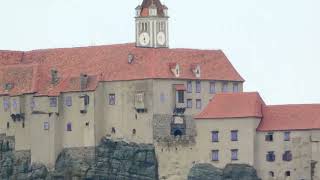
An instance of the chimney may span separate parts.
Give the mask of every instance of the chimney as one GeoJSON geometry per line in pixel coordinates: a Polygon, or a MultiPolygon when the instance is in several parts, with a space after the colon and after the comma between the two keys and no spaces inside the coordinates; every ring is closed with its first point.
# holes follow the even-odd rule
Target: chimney
{"type": "Polygon", "coordinates": [[[55,85],[58,84],[59,81],[58,72],[56,69],[51,69],[51,84],[55,85]]]}
{"type": "Polygon", "coordinates": [[[86,74],[81,73],[80,76],[80,87],[81,91],[87,88],[88,82],[88,75],[86,74]]]}

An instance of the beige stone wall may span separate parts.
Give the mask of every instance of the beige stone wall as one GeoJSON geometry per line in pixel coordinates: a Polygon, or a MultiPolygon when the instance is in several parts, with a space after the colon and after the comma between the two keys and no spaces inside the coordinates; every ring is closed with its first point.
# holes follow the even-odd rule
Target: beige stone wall
{"type": "Polygon", "coordinates": [[[312,161],[316,162],[314,169],[314,173],[313,180],[320,180],[320,130],[314,130],[310,133],[312,133],[311,137],[312,145],[312,161]]]}
{"type": "Polygon", "coordinates": [[[64,148],[79,147],[86,147],[95,145],[94,133],[95,113],[94,106],[95,108],[95,97],[94,92],[75,92],[73,93],[64,93],[61,97],[61,101],[58,105],[62,106],[61,111],[59,111],[59,117],[62,122],[63,146],[64,148]],[[81,113],[80,111],[83,105],[83,98],[79,97],[85,95],[89,96],[89,103],[86,109],[86,113],[81,113]],[[68,96],[72,98],[72,106],[67,106],[65,102],[68,96]],[[72,131],[67,131],[67,123],[71,123],[72,127],[72,131]]]}
{"type": "MultiPolygon", "coordinates": [[[[172,113],[173,109],[175,106],[176,94],[173,85],[176,84],[184,84],[186,88],[188,80],[163,80],[159,79],[154,81],[153,89],[154,91],[153,103],[154,101],[155,114],[165,114],[172,113]],[[164,101],[161,101],[161,96],[164,96],[164,101]]],[[[210,93],[210,81],[206,80],[201,80],[201,93],[196,93],[196,80],[192,80],[192,93],[185,92],[185,105],[187,100],[188,99],[192,99],[192,108],[187,108],[185,113],[188,115],[194,115],[200,113],[207,105],[214,95],[210,93]],[[201,99],[202,105],[202,109],[196,109],[196,99],[201,99]]],[[[224,81],[215,81],[216,87],[216,93],[222,92],[222,88],[224,81]]],[[[228,86],[228,92],[233,92],[233,82],[227,82],[228,86]]],[[[243,88],[243,84],[239,82],[239,92],[242,92],[243,88]]]]}
{"type": "Polygon", "coordinates": [[[28,106],[31,100],[31,95],[26,95],[22,96],[17,96],[13,97],[5,96],[1,96],[0,99],[1,104],[0,105],[0,133],[6,134],[8,136],[15,136],[15,149],[18,150],[26,150],[30,149],[30,107],[28,106]],[[14,113],[15,114],[24,114],[25,120],[23,121],[16,121],[14,122],[10,115],[14,113]],[[5,98],[9,100],[9,108],[6,112],[3,105],[3,102],[5,98]],[[17,104],[16,108],[14,108],[12,104],[13,100],[15,100],[17,104]],[[9,123],[9,128],[7,128],[7,123],[9,123]]]}
{"type": "Polygon", "coordinates": [[[234,118],[232,119],[216,119],[200,120],[196,120],[196,123],[198,135],[196,139],[196,146],[198,153],[198,162],[205,163],[210,163],[219,168],[224,168],[226,164],[233,163],[243,163],[251,165],[254,165],[255,159],[254,155],[256,148],[254,145],[254,141],[256,134],[256,129],[261,119],[255,118],[234,118]],[[231,130],[238,130],[238,141],[231,141],[231,130]],[[212,142],[212,131],[219,131],[219,142],[212,142]],[[238,160],[231,160],[231,149],[238,149],[238,160]],[[219,150],[219,161],[212,161],[212,150],[219,150]]]}
{"type": "Polygon", "coordinates": [[[310,140],[311,136],[311,131],[291,131],[290,134],[291,138],[290,141],[284,141],[284,131],[278,131],[273,133],[273,141],[271,142],[265,141],[265,135],[269,132],[258,132],[257,135],[256,146],[257,150],[255,155],[256,157],[256,168],[260,177],[264,179],[279,179],[279,180],[286,179],[311,179],[310,174],[311,171],[310,166],[312,155],[312,144],[310,140]],[[289,150],[292,152],[293,160],[289,162],[283,161],[282,156],[284,152],[289,150]],[[266,162],[266,155],[268,151],[274,151],[276,156],[275,161],[273,162],[266,162]],[[290,170],[290,177],[285,178],[285,172],[290,170]],[[274,176],[275,177],[271,178],[269,174],[270,170],[274,172],[274,176]]]}
{"type": "Polygon", "coordinates": [[[102,98],[104,102],[100,102],[103,109],[104,117],[104,121],[102,129],[99,134],[103,135],[108,134],[115,138],[122,138],[126,140],[131,141],[143,143],[153,143],[152,132],[153,103],[152,101],[153,93],[152,89],[153,85],[153,80],[141,80],[139,81],[129,81],[107,82],[103,83],[103,89],[98,92],[101,94],[97,94],[97,97],[102,98]],[[138,113],[135,108],[135,95],[139,92],[143,92],[145,95],[144,99],[145,107],[147,111],[143,113],[138,113]],[[109,105],[109,94],[115,94],[115,105],[109,105]],[[115,135],[112,132],[112,127],[114,127],[116,131],[115,135]],[[134,136],[133,134],[133,129],[137,130],[134,136]]]}

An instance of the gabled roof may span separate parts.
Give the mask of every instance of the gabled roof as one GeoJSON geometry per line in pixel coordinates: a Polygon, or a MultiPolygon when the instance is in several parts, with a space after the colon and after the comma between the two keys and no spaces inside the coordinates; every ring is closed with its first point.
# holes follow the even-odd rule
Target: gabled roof
{"type": "Polygon", "coordinates": [[[239,93],[220,93],[216,94],[209,104],[207,106],[199,115],[195,116],[196,119],[209,119],[230,118],[254,117],[262,118],[262,106],[265,106],[265,104],[260,96],[258,92],[241,92],[239,93]]]}
{"type": "Polygon", "coordinates": [[[320,129],[320,104],[312,104],[290,105],[265,105],[265,104],[257,92],[247,92],[243,93],[224,93],[215,95],[211,102],[207,106],[199,115],[194,117],[198,120],[212,119],[211,120],[230,118],[242,118],[253,117],[262,118],[256,131],[274,131],[297,130],[305,130],[320,129]]]}
{"type": "Polygon", "coordinates": [[[14,79],[21,78],[17,85],[21,86],[22,82],[26,88],[17,88],[16,86],[8,93],[17,95],[27,93],[34,92],[38,95],[45,95],[54,94],[65,91],[59,84],[55,86],[51,85],[51,69],[56,69],[62,82],[71,77],[79,77],[83,73],[98,77],[99,81],[120,81],[131,80],[154,79],[198,79],[194,75],[191,69],[192,64],[197,64],[201,65],[201,79],[208,80],[245,81],[234,68],[222,51],[218,50],[173,49],[163,48],[139,48],[132,44],[120,44],[118,45],[112,45],[89,47],[36,50],[33,51],[9,53],[10,55],[5,54],[3,59],[0,59],[1,67],[5,69],[0,76],[0,94],[8,94],[3,91],[3,85],[14,79]],[[173,63],[178,64],[180,68],[180,77],[175,77],[171,70],[169,65],[173,63]],[[30,72],[18,70],[24,69],[31,66],[36,66],[37,70],[31,77],[30,72]],[[134,57],[132,63],[128,63],[128,56],[131,53],[134,57]],[[34,87],[32,83],[35,83],[34,87]]]}
{"type": "Polygon", "coordinates": [[[257,130],[260,131],[265,131],[288,130],[299,130],[316,129],[320,129],[320,104],[302,104],[300,105],[278,105],[268,106],[263,109],[263,118],[257,130]]]}

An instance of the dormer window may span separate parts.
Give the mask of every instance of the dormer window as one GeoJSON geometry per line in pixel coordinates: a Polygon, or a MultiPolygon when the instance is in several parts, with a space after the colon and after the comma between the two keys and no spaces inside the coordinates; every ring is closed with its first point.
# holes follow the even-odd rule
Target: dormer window
{"type": "Polygon", "coordinates": [[[191,68],[196,78],[200,78],[201,76],[201,72],[200,65],[192,65],[192,68],[191,68]]]}
{"type": "Polygon", "coordinates": [[[5,91],[9,91],[9,90],[13,89],[13,85],[14,87],[13,83],[6,83],[3,88],[4,88],[5,91]]]}
{"type": "Polygon", "coordinates": [[[180,71],[180,66],[176,63],[173,63],[169,64],[169,65],[172,72],[175,76],[175,77],[179,77],[181,72],[180,73],[181,69],[180,71]]]}
{"type": "Polygon", "coordinates": [[[128,64],[131,64],[132,63],[134,59],[134,55],[130,53],[128,55],[128,64]]]}

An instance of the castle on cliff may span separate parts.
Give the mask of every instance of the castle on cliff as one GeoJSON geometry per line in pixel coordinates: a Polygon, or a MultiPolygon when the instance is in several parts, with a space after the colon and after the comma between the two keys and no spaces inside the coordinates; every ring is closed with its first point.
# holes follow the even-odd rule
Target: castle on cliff
{"type": "Polygon", "coordinates": [[[277,179],[320,180],[320,104],[280,105],[266,105],[257,92],[243,92],[244,80],[221,50],[169,49],[168,8],[158,0],[143,0],[142,4],[136,7],[135,28],[136,43],[86,47],[35,50],[25,52],[17,51],[0,51],[0,133],[15,138],[15,150],[31,150],[31,162],[40,162],[52,169],[60,152],[64,149],[70,148],[93,147],[97,145],[102,137],[130,142],[151,144],[155,145],[159,166],[159,179],[185,180],[188,170],[196,163],[209,163],[222,169],[226,164],[239,163],[249,164],[255,168],[262,179],[277,179]]]}

